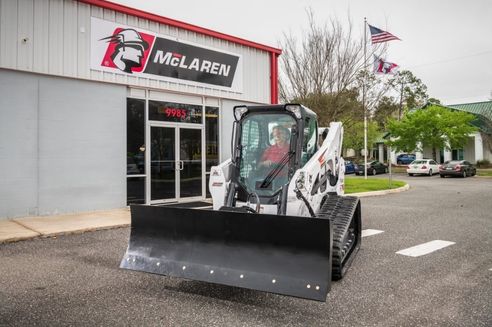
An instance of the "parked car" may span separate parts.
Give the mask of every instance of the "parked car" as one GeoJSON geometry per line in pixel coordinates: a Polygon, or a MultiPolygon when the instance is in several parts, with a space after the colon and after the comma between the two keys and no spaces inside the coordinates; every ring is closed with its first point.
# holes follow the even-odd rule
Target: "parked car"
{"type": "Polygon", "coordinates": [[[355,173],[355,164],[351,161],[347,160],[346,162],[345,160],[345,174],[348,174],[355,173]]]}
{"type": "Polygon", "coordinates": [[[431,159],[418,159],[409,164],[406,170],[409,176],[413,176],[415,174],[423,174],[431,176],[434,174],[438,174],[439,172],[439,166],[437,162],[431,159]]]}
{"type": "Polygon", "coordinates": [[[401,164],[407,165],[416,160],[416,158],[415,154],[410,154],[402,153],[404,154],[399,154],[396,159],[396,161],[398,165],[403,165],[401,164]]]}
{"type": "MultiPolygon", "coordinates": [[[[367,174],[370,175],[375,175],[379,173],[386,173],[388,169],[387,165],[384,164],[378,161],[371,161],[367,163],[367,174]]],[[[356,175],[364,175],[364,164],[362,163],[355,166],[355,171],[356,175]]]]}
{"type": "Polygon", "coordinates": [[[460,176],[464,178],[468,176],[472,176],[476,175],[476,168],[469,162],[465,160],[454,160],[447,163],[448,164],[444,164],[439,167],[439,173],[441,178],[444,178],[446,176],[460,176]]]}

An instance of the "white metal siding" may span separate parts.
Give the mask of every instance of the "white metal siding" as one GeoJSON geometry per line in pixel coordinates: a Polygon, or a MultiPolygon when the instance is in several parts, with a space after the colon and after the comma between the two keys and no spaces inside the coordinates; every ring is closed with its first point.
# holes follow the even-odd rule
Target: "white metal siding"
{"type": "Polygon", "coordinates": [[[32,42],[33,46],[33,54],[35,53],[37,55],[33,56],[33,65],[32,71],[42,73],[48,73],[49,59],[49,46],[48,42],[41,42],[41,40],[45,39],[45,36],[49,34],[49,20],[45,18],[49,17],[49,6],[44,5],[41,1],[34,1],[34,12],[33,23],[36,28],[34,28],[33,38],[32,42]]]}
{"type": "Polygon", "coordinates": [[[268,103],[270,99],[270,58],[267,52],[204,35],[161,24],[70,0],[0,0],[0,67],[70,77],[125,84],[134,86],[147,87],[262,103],[268,103]],[[90,69],[90,17],[95,17],[139,28],[217,49],[240,54],[243,59],[243,93],[238,93],[216,89],[212,87],[193,86],[177,82],[171,82],[98,71],[90,69]]]}

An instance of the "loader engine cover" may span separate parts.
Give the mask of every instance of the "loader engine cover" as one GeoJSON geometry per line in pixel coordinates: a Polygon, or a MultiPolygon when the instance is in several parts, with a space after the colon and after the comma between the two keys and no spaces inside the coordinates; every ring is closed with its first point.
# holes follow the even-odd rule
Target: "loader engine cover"
{"type": "Polygon", "coordinates": [[[220,211],[178,208],[166,206],[132,205],[131,210],[131,234],[127,251],[121,262],[120,268],[257,290],[315,300],[324,301],[331,285],[332,257],[332,227],[330,219],[220,211]]]}

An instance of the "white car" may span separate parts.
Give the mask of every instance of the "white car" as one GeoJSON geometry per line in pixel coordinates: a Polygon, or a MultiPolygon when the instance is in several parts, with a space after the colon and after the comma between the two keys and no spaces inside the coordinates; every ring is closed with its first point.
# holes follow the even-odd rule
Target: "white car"
{"type": "Polygon", "coordinates": [[[438,174],[439,172],[439,167],[438,163],[431,159],[417,159],[410,163],[407,168],[407,172],[409,176],[413,176],[415,174],[425,174],[431,176],[434,174],[438,174]]]}

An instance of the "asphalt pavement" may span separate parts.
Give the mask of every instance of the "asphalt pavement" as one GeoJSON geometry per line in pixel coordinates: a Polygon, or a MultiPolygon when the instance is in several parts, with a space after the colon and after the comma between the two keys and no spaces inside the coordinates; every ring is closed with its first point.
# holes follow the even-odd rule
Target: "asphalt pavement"
{"type": "Polygon", "coordinates": [[[153,326],[492,326],[492,178],[471,178],[407,177],[399,174],[395,179],[405,179],[412,187],[405,192],[383,196],[362,198],[363,230],[378,230],[383,232],[363,238],[361,250],[344,279],[333,284],[326,302],[318,302],[236,288],[124,270],[118,268],[128,242],[129,228],[123,228],[10,243],[0,245],[0,326],[36,325],[41,326],[92,326],[96,325],[153,326]],[[435,240],[453,242],[453,244],[425,255],[414,257],[397,254],[398,251],[435,240]]]}

